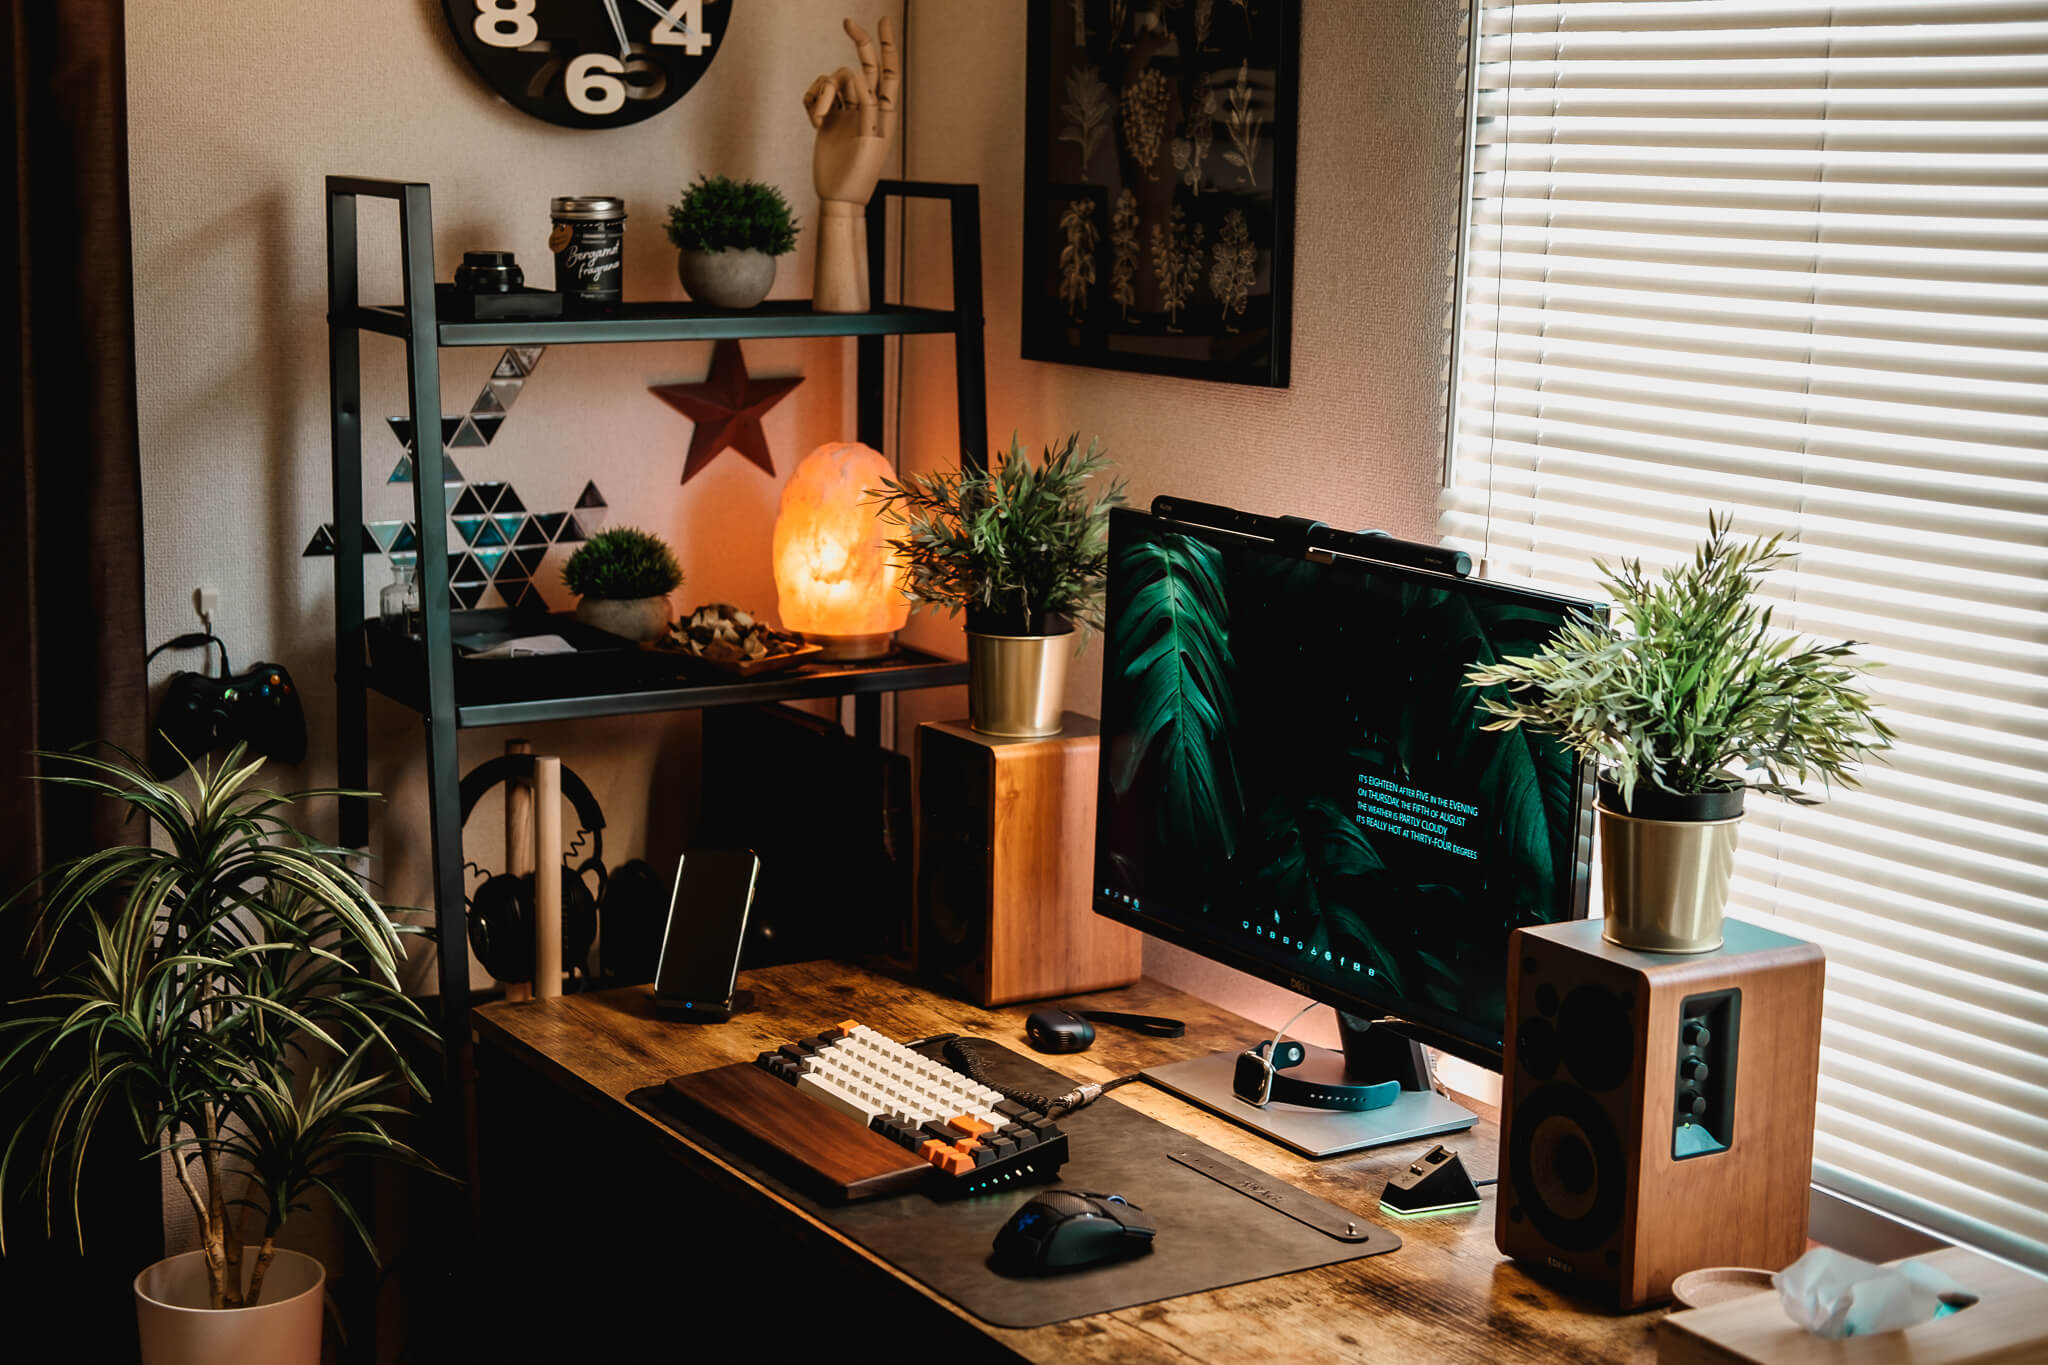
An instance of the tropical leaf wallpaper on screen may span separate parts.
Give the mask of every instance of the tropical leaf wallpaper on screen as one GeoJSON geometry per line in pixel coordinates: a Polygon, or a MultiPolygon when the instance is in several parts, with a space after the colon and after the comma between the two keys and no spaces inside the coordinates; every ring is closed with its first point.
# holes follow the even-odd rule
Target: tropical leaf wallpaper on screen
{"type": "Polygon", "coordinates": [[[1556,605],[1430,585],[1416,578],[1283,557],[1255,544],[1218,544],[1133,513],[1119,513],[1114,524],[1103,711],[1101,882],[1140,899],[1145,911],[1244,938],[1246,950],[1279,961],[1313,952],[1328,966],[1348,960],[1375,988],[1471,1023],[1497,1024],[1509,928],[1560,917],[1570,900],[1578,772],[1570,755],[1543,736],[1484,731],[1483,694],[1462,684],[1473,665],[1533,652],[1560,620],[1556,605]],[[1472,810],[1434,846],[1364,817],[1368,783],[1472,810]]]}

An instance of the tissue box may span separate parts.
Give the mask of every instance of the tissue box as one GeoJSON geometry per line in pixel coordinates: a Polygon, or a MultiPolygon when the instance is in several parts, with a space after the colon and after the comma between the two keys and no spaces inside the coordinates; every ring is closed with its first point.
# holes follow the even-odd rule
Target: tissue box
{"type": "Polygon", "coordinates": [[[1811,1336],[1787,1317],[1775,1292],[1769,1290],[1710,1307],[1672,1313],[1657,1326],[1658,1365],[1936,1365],[1999,1365],[2048,1360],[2048,1281],[1959,1247],[1912,1258],[1940,1268],[1981,1299],[1961,1312],[1900,1331],[1832,1342],[1811,1336]]]}

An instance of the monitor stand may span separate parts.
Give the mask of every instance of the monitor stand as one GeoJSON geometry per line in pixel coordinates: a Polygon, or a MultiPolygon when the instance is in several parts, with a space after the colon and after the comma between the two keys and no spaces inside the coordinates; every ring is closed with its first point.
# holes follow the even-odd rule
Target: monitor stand
{"type": "Polygon", "coordinates": [[[1475,1113],[1430,1089],[1427,1064],[1420,1045],[1390,1029],[1339,1011],[1341,1053],[1309,1045],[1305,1061],[1285,1074],[1326,1083],[1370,1084],[1397,1078],[1404,1089],[1394,1104],[1367,1111],[1335,1111],[1272,1102],[1263,1109],[1237,1097],[1232,1088],[1238,1051],[1223,1052],[1143,1070],[1144,1079],[1308,1156],[1321,1157],[1464,1130],[1476,1123],[1475,1113]]]}

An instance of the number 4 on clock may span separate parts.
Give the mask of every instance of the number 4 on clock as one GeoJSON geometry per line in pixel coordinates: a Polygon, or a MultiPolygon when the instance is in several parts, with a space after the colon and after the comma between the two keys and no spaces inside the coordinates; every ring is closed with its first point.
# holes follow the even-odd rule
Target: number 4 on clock
{"type": "Polygon", "coordinates": [[[703,0],[677,0],[665,6],[657,0],[640,0],[641,4],[661,16],[649,37],[653,45],[680,45],[689,56],[701,55],[710,44],[710,37],[704,32],[702,14],[703,0]]]}

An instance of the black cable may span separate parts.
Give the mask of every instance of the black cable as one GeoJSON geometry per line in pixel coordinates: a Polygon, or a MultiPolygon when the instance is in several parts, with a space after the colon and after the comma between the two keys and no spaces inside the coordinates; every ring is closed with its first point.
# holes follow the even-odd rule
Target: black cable
{"type": "Polygon", "coordinates": [[[232,676],[232,669],[224,643],[217,635],[207,631],[201,631],[176,636],[150,650],[145,659],[146,669],[163,652],[174,649],[202,648],[210,644],[218,649],[221,667],[221,676],[232,676]]]}
{"type": "Polygon", "coordinates": [[[954,1037],[945,1043],[942,1050],[948,1064],[972,1081],[995,1091],[1011,1101],[1051,1117],[1077,1111],[1110,1090],[1139,1079],[1137,1073],[1113,1078],[1105,1082],[1083,1084],[1059,1096],[1050,1096],[1018,1087],[1011,1087],[991,1077],[978,1046],[988,1044],[990,1040],[954,1037]]]}
{"type": "Polygon", "coordinates": [[[1080,1010],[1081,1017],[1092,1022],[1113,1025],[1160,1038],[1179,1038],[1185,1035],[1185,1025],[1183,1021],[1165,1017],[1101,1010],[1080,1010]]]}

